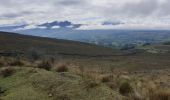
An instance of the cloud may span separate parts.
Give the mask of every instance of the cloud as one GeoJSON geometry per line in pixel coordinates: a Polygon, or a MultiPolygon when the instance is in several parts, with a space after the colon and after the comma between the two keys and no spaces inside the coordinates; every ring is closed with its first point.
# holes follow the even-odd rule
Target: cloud
{"type": "MultiPolygon", "coordinates": [[[[0,19],[1,25],[6,24],[13,24],[20,23],[35,24],[39,25],[46,22],[51,22],[56,20],[61,21],[68,20],[75,23],[81,23],[87,25],[91,24],[91,26],[96,25],[96,27],[101,27],[99,24],[106,21],[113,21],[118,20],[125,23],[126,24],[121,24],[122,26],[129,25],[133,24],[134,25],[140,25],[138,26],[146,25],[148,25],[144,23],[147,23],[151,25],[156,24],[157,26],[161,25],[166,26],[168,22],[169,24],[170,14],[170,0],[89,0],[47,0],[0,0],[0,19]]],[[[112,27],[108,25],[107,25],[103,27],[112,27]]]]}
{"type": "Polygon", "coordinates": [[[84,1],[86,0],[57,0],[59,1],[55,3],[58,4],[60,4],[64,6],[68,6],[77,5],[83,5],[88,2],[84,1]]]}
{"type": "Polygon", "coordinates": [[[142,0],[142,1],[135,3],[126,3],[122,9],[122,11],[126,11],[124,12],[126,13],[130,16],[139,16],[144,15],[145,16],[149,16],[156,12],[159,8],[159,0],[142,0]]]}

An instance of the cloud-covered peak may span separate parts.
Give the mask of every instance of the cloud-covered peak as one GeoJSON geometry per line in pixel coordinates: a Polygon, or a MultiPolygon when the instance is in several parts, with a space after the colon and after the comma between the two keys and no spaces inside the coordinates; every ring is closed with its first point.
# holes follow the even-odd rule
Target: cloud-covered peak
{"type": "Polygon", "coordinates": [[[56,27],[61,28],[78,28],[82,25],[80,24],[73,24],[72,22],[66,21],[53,21],[55,22],[45,23],[37,26],[42,27],[50,28],[50,29],[55,27],[56,29],[56,27]]]}

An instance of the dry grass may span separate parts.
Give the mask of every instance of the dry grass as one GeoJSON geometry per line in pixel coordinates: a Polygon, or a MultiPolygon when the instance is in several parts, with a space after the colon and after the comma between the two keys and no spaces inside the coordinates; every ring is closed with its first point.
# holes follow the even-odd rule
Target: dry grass
{"type": "Polygon", "coordinates": [[[8,63],[10,67],[11,66],[23,66],[24,64],[21,60],[17,59],[13,59],[12,61],[8,63]]]}
{"type": "Polygon", "coordinates": [[[59,63],[61,64],[57,64],[54,69],[56,72],[67,72],[69,70],[67,65],[63,63],[59,63]]]}
{"type": "Polygon", "coordinates": [[[4,62],[0,61],[0,67],[3,67],[4,66],[4,62]]]}
{"type": "Polygon", "coordinates": [[[150,93],[149,98],[151,100],[170,100],[170,92],[165,90],[158,90],[152,93],[150,93]]]}
{"type": "Polygon", "coordinates": [[[0,73],[3,77],[7,77],[12,75],[14,73],[14,69],[9,67],[5,67],[7,68],[3,68],[0,72],[0,73]]]}
{"type": "Polygon", "coordinates": [[[5,65],[5,61],[4,57],[0,57],[0,67],[3,67],[5,65]]]}
{"type": "Polygon", "coordinates": [[[101,81],[101,82],[106,83],[107,82],[111,82],[113,80],[113,76],[111,75],[100,75],[99,77],[101,81]]]}
{"type": "Polygon", "coordinates": [[[38,68],[41,68],[49,71],[50,69],[51,71],[52,65],[49,61],[42,60],[44,61],[42,61],[38,64],[38,68]]]}

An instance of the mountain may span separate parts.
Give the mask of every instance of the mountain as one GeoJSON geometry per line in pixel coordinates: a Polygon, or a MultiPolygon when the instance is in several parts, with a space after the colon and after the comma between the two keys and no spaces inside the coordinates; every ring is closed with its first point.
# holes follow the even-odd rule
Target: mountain
{"type": "Polygon", "coordinates": [[[23,28],[27,26],[26,24],[22,25],[12,25],[4,26],[0,26],[0,30],[3,31],[15,31],[16,29],[23,28]]]}
{"type": "Polygon", "coordinates": [[[165,41],[170,40],[170,31],[166,30],[82,30],[64,29],[28,29],[30,30],[26,30],[16,31],[19,33],[23,34],[39,36],[56,38],[60,39],[64,39],[78,41],[89,43],[91,43],[99,45],[111,47],[118,46],[122,47],[123,46],[127,44],[136,44],[134,45],[141,44],[149,43],[153,44],[158,43],[165,41]]]}
{"type": "Polygon", "coordinates": [[[58,22],[59,21],[55,21],[50,23],[45,23],[37,26],[44,27],[45,27],[49,29],[54,28],[58,26],[58,28],[78,28],[82,25],[80,24],[73,24],[73,23],[68,21],[64,21],[58,22]]]}
{"type": "MultiPolygon", "coordinates": [[[[70,40],[82,42],[95,44],[103,46],[118,48],[122,48],[127,45],[140,45],[148,43],[153,44],[162,42],[170,40],[170,31],[168,30],[113,30],[109,29],[105,30],[82,30],[78,29],[84,24],[75,24],[69,21],[52,21],[54,22],[49,22],[38,25],[36,25],[31,28],[30,25],[26,25],[10,26],[0,27],[0,30],[9,32],[13,32],[22,34],[29,35],[45,37],[60,39],[70,40]]],[[[104,22],[101,24],[106,25],[115,25],[122,24],[124,23],[118,22],[104,22]]]]}

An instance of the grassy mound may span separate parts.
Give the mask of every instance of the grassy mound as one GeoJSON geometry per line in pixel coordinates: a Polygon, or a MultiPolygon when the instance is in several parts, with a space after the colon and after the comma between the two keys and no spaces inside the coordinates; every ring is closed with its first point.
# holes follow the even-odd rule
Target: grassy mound
{"type": "Polygon", "coordinates": [[[114,100],[114,98],[121,98],[121,96],[117,93],[116,93],[106,86],[102,84],[97,84],[93,85],[92,82],[79,76],[72,74],[68,72],[64,73],[59,73],[47,71],[42,69],[30,68],[16,68],[12,68],[16,71],[15,72],[12,76],[4,77],[0,76],[0,87],[4,89],[5,89],[5,91],[0,97],[3,100],[81,100],[114,100]]]}

